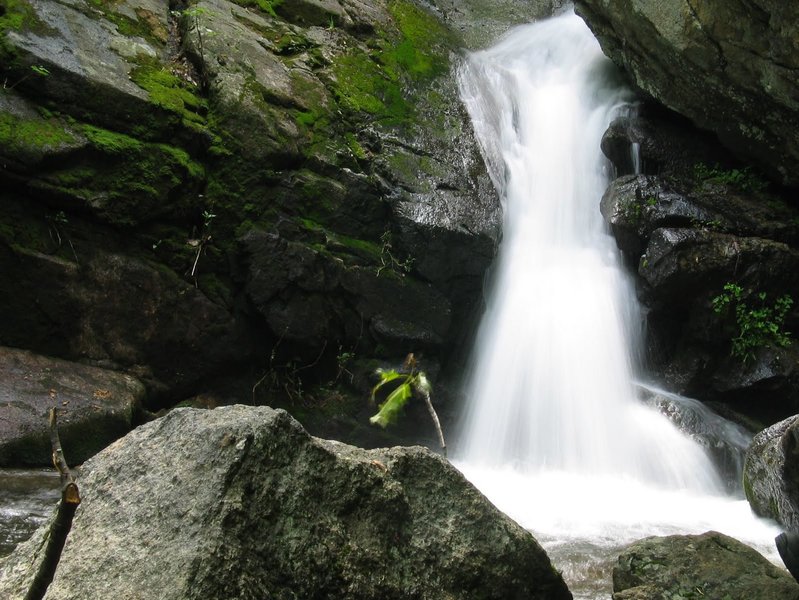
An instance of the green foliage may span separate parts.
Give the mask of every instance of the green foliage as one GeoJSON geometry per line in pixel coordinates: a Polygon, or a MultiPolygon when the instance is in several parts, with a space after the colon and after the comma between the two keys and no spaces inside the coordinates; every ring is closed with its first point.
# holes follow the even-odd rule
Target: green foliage
{"type": "Polygon", "coordinates": [[[184,125],[195,130],[205,130],[207,123],[206,113],[208,109],[206,101],[200,97],[198,87],[180,78],[171,72],[163,65],[154,59],[141,58],[138,65],[131,71],[130,77],[138,86],[148,92],[152,103],[179,116],[184,125]]]}
{"type": "Polygon", "coordinates": [[[380,237],[382,244],[380,254],[380,259],[381,265],[377,270],[377,276],[386,271],[393,273],[402,277],[411,272],[414,260],[413,257],[407,257],[402,261],[395,257],[392,251],[392,239],[391,232],[387,231],[380,237]]]}
{"type": "Polygon", "coordinates": [[[388,384],[394,382],[396,386],[379,406],[379,412],[370,418],[370,423],[385,427],[396,422],[408,400],[413,397],[415,393],[423,394],[429,397],[431,386],[424,372],[416,370],[413,355],[409,355],[405,365],[410,371],[402,373],[395,370],[378,369],[376,372],[380,379],[371,391],[371,399],[374,403],[378,391],[388,384]]]}
{"type": "Polygon", "coordinates": [[[768,185],[766,181],[752,171],[750,167],[742,169],[724,169],[718,165],[710,166],[704,163],[697,163],[694,167],[694,178],[699,182],[708,182],[721,184],[731,186],[746,192],[752,192],[754,193],[763,191],[768,185]]]}
{"type": "Polygon", "coordinates": [[[273,17],[278,17],[274,9],[282,5],[284,0],[232,0],[237,4],[244,7],[251,8],[256,8],[273,17]]]}
{"type": "Polygon", "coordinates": [[[446,455],[446,445],[440,421],[431,400],[431,385],[424,372],[416,370],[416,360],[413,354],[407,355],[402,371],[377,369],[377,373],[381,380],[373,388],[371,397],[374,402],[376,393],[387,384],[393,383],[395,387],[389,393],[384,401],[379,407],[379,412],[370,418],[370,423],[378,425],[384,428],[388,425],[396,422],[407,401],[415,395],[422,396],[432,420],[435,426],[441,448],[446,455]]]}
{"type": "Polygon", "coordinates": [[[643,217],[644,211],[648,208],[653,208],[657,203],[657,198],[653,196],[649,196],[645,200],[631,199],[622,206],[622,213],[624,217],[634,225],[638,225],[643,217]]]}
{"type": "Polygon", "coordinates": [[[449,68],[449,47],[451,36],[432,15],[407,0],[395,0],[389,3],[389,8],[398,29],[394,31],[380,31],[381,37],[367,53],[355,47],[335,61],[333,68],[335,79],[335,93],[340,104],[350,111],[366,113],[387,125],[397,125],[405,122],[413,116],[413,103],[410,101],[415,89],[420,89],[449,68]]]}
{"type": "Polygon", "coordinates": [[[786,347],[791,344],[790,333],[783,330],[786,315],[794,303],[792,297],[786,294],[779,297],[773,303],[769,303],[765,291],[754,294],[748,291],[745,298],[743,287],[729,282],[723,287],[724,291],[712,299],[713,309],[718,314],[727,314],[730,310],[734,312],[738,335],[732,339],[732,355],[744,362],[750,359],[758,348],[773,346],[786,347]]]}

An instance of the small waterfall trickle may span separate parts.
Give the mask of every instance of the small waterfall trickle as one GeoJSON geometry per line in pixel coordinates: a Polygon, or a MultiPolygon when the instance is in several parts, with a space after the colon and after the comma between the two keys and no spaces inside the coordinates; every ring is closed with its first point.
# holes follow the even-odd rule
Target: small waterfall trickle
{"type": "MultiPolygon", "coordinates": [[[[471,117],[489,172],[504,204],[504,228],[485,315],[479,332],[454,462],[498,506],[536,534],[546,545],[572,548],[565,540],[578,540],[575,561],[585,561],[597,547],[615,547],[646,535],[716,529],[760,542],[773,539],[773,530],[753,518],[745,502],[730,497],[706,450],[655,409],[638,401],[634,381],[639,367],[640,315],[632,284],[622,268],[617,248],[600,215],[599,202],[608,182],[609,167],[600,151],[600,139],[611,120],[632,100],[582,20],[571,13],[546,21],[517,28],[492,48],[469,55],[459,73],[461,95],[471,117]]],[[[565,574],[580,567],[556,562],[565,574]]]]}

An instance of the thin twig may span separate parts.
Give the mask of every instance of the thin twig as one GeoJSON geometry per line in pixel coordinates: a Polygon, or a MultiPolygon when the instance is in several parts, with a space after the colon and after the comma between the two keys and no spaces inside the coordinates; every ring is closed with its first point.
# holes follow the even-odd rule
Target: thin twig
{"type": "Polygon", "coordinates": [[[425,402],[436,429],[441,447],[445,457],[447,454],[447,450],[439,418],[432,404],[430,394],[425,392],[423,395],[425,402]]]}

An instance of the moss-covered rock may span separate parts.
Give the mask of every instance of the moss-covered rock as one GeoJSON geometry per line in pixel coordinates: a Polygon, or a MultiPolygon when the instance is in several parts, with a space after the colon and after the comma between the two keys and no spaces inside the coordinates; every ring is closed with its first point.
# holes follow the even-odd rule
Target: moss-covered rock
{"type": "Polygon", "coordinates": [[[792,599],[799,598],[799,586],[788,573],[772,564],[755,550],[732,538],[716,532],[710,532],[700,535],[653,537],[638,541],[624,551],[613,571],[613,600],[671,600],[677,598],[687,600],[738,598],[763,599],[779,598],[792,599]]]}

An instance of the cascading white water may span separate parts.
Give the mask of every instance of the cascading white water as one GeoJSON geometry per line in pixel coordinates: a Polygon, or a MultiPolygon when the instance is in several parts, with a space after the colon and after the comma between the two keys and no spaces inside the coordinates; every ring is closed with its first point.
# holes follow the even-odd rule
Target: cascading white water
{"type": "MultiPolygon", "coordinates": [[[[658,412],[638,403],[633,385],[640,320],[633,289],[621,267],[615,243],[606,230],[597,206],[607,184],[607,165],[599,149],[602,134],[618,111],[624,109],[629,94],[614,81],[612,67],[583,21],[570,12],[557,18],[516,29],[491,49],[472,54],[460,70],[461,93],[471,117],[492,178],[502,198],[505,217],[503,235],[487,310],[482,322],[463,421],[456,449],[456,464],[496,504],[551,545],[561,545],[564,539],[579,539],[585,554],[587,546],[623,544],[648,534],[715,529],[769,544],[775,531],[752,518],[745,503],[726,498],[718,475],[705,451],[658,412]]],[[[558,565],[569,578],[570,566],[558,565]]]]}
{"type": "Polygon", "coordinates": [[[501,190],[506,218],[496,280],[478,344],[479,354],[471,387],[472,395],[461,440],[462,458],[492,464],[514,463],[522,469],[543,468],[629,476],[673,487],[716,490],[715,471],[700,447],[679,433],[670,422],[635,402],[631,340],[638,318],[633,291],[618,263],[616,245],[606,231],[597,205],[607,184],[604,161],[599,149],[601,136],[626,99],[624,90],[608,81],[609,70],[596,41],[579,18],[573,15],[522,28],[490,50],[474,54],[462,71],[463,96],[479,134],[493,159],[492,170],[501,190]]]}

